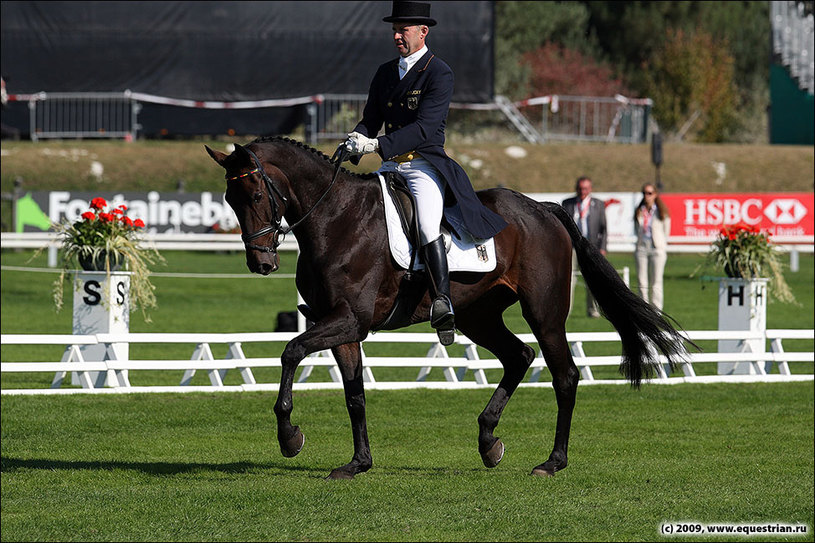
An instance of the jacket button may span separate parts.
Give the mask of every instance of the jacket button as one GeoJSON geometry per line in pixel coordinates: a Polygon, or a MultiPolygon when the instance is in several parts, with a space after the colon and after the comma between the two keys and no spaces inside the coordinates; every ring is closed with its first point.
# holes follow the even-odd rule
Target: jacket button
{"type": "Polygon", "coordinates": [[[392,102],[388,102],[387,105],[387,107],[392,107],[392,102]]]}
{"type": "Polygon", "coordinates": [[[388,123],[388,128],[392,128],[393,125],[390,123],[388,123]]]}

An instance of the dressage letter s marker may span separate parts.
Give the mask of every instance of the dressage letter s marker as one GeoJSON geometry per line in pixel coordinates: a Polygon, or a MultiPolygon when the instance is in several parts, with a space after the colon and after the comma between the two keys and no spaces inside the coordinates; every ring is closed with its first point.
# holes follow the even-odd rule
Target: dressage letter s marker
{"type": "Polygon", "coordinates": [[[117,292],[119,295],[116,301],[117,305],[123,305],[125,301],[125,295],[126,295],[124,282],[120,282],[118,283],[117,284],[117,292]]]}
{"type": "Polygon", "coordinates": [[[100,293],[96,289],[100,289],[100,282],[93,280],[88,280],[84,286],[84,290],[89,296],[83,297],[83,301],[88,305],[97,305],[101,302],[101,297],[100,293]]]}

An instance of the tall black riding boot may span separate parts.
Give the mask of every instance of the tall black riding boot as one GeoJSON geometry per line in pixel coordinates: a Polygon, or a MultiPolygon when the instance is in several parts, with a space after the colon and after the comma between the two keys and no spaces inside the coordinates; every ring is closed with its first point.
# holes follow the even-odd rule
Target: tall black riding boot
{"type": "Polygon", "coordinates": [[[443,237],[439,236],[438,238],[422,247],[422,256],[427,269],[431,290],[432,301],[430,316],[431,326],[436,329],[440,342],[444,345],[449,345],[453,343],[455,326],[454,321],[454,313],[450,296],[450,285],[448,265],[443,237]]]}

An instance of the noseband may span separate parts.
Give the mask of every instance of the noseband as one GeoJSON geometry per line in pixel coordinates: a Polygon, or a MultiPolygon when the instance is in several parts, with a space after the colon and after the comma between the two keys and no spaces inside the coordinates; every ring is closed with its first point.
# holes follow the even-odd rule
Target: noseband
{"type": "Polygon", "coordinates": [[[304,221],[322,201],[334,185],[342,163],[350,156],[341,143],[331,160],[338,159],[332,180],[327,189],[303,217],[292,225],[285,228],[281,225],[283,217],[275,194],[285,207],[288,202],[287,198],[277,189],[263,167],[257,156],[249,149],[244,147],[255,163],[255,169],[240,175],[226,178],[227,181],[239,179],[259,172],[266,187],[271,204],[273,220],[271,224],[251,233],[242,233],[241,237],[247,249],[252,249],[267,253],[275,253],[285,236],[304,221]],[[273,246],[261,246],[249,242],[258,238],[272,233],[276,234],[273,238],[273,246]]]}

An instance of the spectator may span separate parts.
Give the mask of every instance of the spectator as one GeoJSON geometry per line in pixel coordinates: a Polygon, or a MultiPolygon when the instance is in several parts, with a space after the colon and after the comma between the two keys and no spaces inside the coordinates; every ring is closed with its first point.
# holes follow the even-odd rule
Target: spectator
{"type": "MultiPolygon", "coordinates": [[[[605,202],[591,197],[592,189],[592,180],[586,176],[582,176],[577,179],[575,187],[576,195],[563,201],[563,207],[573,218],[582,234],[605,256],[607,250],[607,235],[605,209],[605,202]]],[[[586,292],[586,306],[587,316],[591,318],[599,318],[600,314],[596,301],[587,287],[586,292]]],[[[573,270],[570,299],[570,312],[573,301],[574,290],[578,269],[576,259],[573,252],[573,270]]]]}
{"type": "Polygon", "coordinates": [[[670,212],[659,196],[659,192],[653,183],[647,182],[642,187],[643,198],[635,210],[634,223],[637,239],[635,253],[636,269],[640,294],[645,301],[662,310],[664,302],[663,275],[667,257],[666,249],[668,236],[670,232],[670,212]]]}

